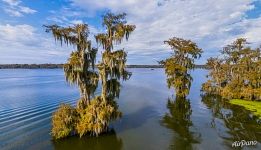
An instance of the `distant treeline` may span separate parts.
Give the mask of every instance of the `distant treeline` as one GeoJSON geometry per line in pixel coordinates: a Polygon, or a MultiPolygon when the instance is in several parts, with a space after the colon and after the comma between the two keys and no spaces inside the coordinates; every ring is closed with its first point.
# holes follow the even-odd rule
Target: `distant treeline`
{"type": "MultiPolygon", "coordinates": [[[[163,68],[163,65],[127,65],[127,68],[163,68]]],[[[207,66],[205,65],[196,65],[195,68],[206,69],[207,69],[207,66]]]]}
{"type": "MultiPolygon", "coordinates": [[[[63,64],[0,64],[0,69],[50,69],[63,68],[63,64]]],[[[161,65],[127,65],[127,68],[163,68],[163,66],[161,65]]],[[[196,65],[195,69],[196,68],[207,69],[206,65],[196,65]]]]}
{"type": "Polygon", "coordinates": [[[0,69],[49,69],[62,68],[63,66],[63,64],[0,64],[0,69]]]}

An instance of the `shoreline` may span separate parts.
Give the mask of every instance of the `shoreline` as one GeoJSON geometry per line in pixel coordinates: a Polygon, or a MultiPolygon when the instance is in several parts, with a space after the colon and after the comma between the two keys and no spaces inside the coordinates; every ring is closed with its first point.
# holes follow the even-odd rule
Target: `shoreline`
{"type": "MultiPolygon", "coordinates": [[[[0,64],[0,69],[58,69],[63,68],[63,64],[0,64]]],[[[163,68],[163,66],[161,65],[128,65],[125,67],[130,68],[163,68]]],[[[195,69],[207,69],[206,65],[197,65],[196,64],[195,69]]]]}

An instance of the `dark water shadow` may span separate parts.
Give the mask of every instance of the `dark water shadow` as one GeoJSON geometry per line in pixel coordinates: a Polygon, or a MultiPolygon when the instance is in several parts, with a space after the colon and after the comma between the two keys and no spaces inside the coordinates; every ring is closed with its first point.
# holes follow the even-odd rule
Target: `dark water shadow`
{"type": "Polygon", "coordinates": [[[155,117],[156,113],[156,112],[152,106],[147,106],[133,113],[126,115],[123,114],[123,117],[118,121],[112,124],[113,128],[117,131],[117,133],[128,130],[140,127],[141,126],[149,119],[155,117]]]}
{"type": "MultiPolygon", "coordinates": [[[[210,109],[212,114],[212,118],[210,121],[211,126],[215,129],[218,134],[218,136],[222,138],[223,139],[223,143],[229,148],[231,148],[232,143],[236,141],[240,141],[243,140],[247,141],[251,141],[255,140],[256,141],[261,142],[261,125],[260,121],[258,117],[252,115],[250,111],[247,110],[240,106],[230,104],[227,100],[223,100],[220,96],[207,94],[201,95],[202,99],[202,102],[210,109]]],[[[253,146],[251,147],[247,147],[250,148],[258,148],[254,146],[253,146]]]]}
{"type": "Polygon", "coordinates": [[[108,132],[103,134],[98,137],[94,137],[86,136],[81,137],[81,138],[77,136],[71,137],[64,139],[56,141],[52,141],[52,144],[56,150],[122,150],[123,144],[123,142],[121,138],[117,137],[116,132],[112,129],[108,132]]]}
{"type": "Polygon", "coordinates": [[[200,137],[201,137],[200,133],[191,130],[193,127],[193,123],[190,117],[192,113],[190,102],[188,99],[178,98],[173,99],[169,98],[167,102],[167,107],[170,113],[166,113],[163,117],[160,123],[167,128],[172,130],[174,134],[174,137],[170,145],[170,149],[184,149],[188,150],[193,149],[193,144],[199,144],[201,141],[200,137]]]}

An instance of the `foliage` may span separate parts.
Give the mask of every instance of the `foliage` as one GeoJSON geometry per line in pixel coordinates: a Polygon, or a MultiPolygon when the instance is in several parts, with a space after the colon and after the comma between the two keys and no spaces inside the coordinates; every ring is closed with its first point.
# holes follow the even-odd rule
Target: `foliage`
{"type": "Polygon", "coordinates": [[[91,98],[97,87],[98,81],[98,74],[94,71],[97,49],[91,47],[91,43],[92,42],[87,39],[89,34],[88,25],[86,24],[80,24],[70,27],[62,27],[55,25],[45,26],[46,28],[46,32],[52,32],[54,38],[61,43],[61,45],[64,43],[68,45],[72,45],[76,47],[77,49],[78,50],[72,52],[67,62],[64,66],[65,78],[66,76],[66,81],[71,84],[75,84],[79,87],[82,99],[83,99],[86,106],[89,102],[91,98]]]}
{"type": "Polygon", "coordinates": [[[232,105],[233,104],[237,105],[242,106],[248,110],[250,110],[252,112],[261,119],[261,102],[252,101],[248,101],[237,99],[233,99],[229,101],[232,105]]]}
{"type": "Polygon", "coordinates": [[[165,72],[167,76],[167,83],[169,88],[173,87],[175,89],[177,98],[178,97],[186,97],[189,93],[189,92],[191,85],[192,78],[190,74],[190,70],[195,68],[194,60],[200,58],[201,56],[202,50],[193,42],[189,40],[186,40],[179,38],[174,37],[164,42],[171,46],[173,53],[171,57],[165,60],[160,61],[159,63],[163,65],[165,69],[165,72]]]}
{"type": "MultiPolygon", "coordinates": [[[[63,121],[58,123],[59,117],[53,117],[54,122],[58,122],[53,124],[54,133],[52,134],[56,139],[67,136],[72,132],[76,132],[81,136],[89,133],[97,136],[108,129],[109,123],[121,116],[121,112],[119,112],[117,103],[114,98],[119,97],[120,91],[120,80],[126,80],[130,78],[131,73],[126,70],[127,53],[123,50],[113,50],[113,46],[116,44],[120,44],[124,38],[128,40],[130,33],[134,31],[135,27],[134,25],[128,25],[125,18],[126,14],[124,13],[116,15],[108,12],[103,18],[103,25],[106,29],[107,33],[101,33],[95,36],[97,43],[102,45],[104,50],[102,54],[102,62],[97,65],[98,68],[98,72],[94,71],[97,49],[91,47],[91,42],[87,40],[89,32],[87,24],[81,24],[66,28],[55,25],[45,26],[47,28],[46,32],[52,32],[55,40],[65,44],[74,46],[78,49],[72,52],[67,62],[64,66],[65,77],[68,83],[78,85],[80,90],[81,96],[77,104],[77,115],[72,116],[73,120],[77,120],[76,124],[74,124],[76,128],[68,123],[63,121]],[[102,88],[101,96],[94,97],[94,93],[97,87],[99,80],[101,80],[102,88]]],[[[61,116],[63,115],[59,113],[65,113],[64,116],[68,112],[63,110],[64,106],[56,112],[61,116]]]]}
{"type": "Polygon", "coordinates": [[[246,39],[241,38],[238,39],[230,45],[227,46],[222,50],[222,54],[221,58],[212,58],[208,59],[207,66],[212,69],[209,74],[210,79],[202,85],[202,90],[208,93],[221,95],[223,98],[230,99],[234,99],[257,100],[261,100],[261,54],[259,48],[255,49],[250,49],[252,48],[246,46],[247,42],[246,39]]]}
{"type": "Polygon", "coordinates": [[[54,138],[57,139],[63,138],[68,136],[71,134],[73,134],[75,127],[77,119],[77,113],[75,109],[69,105],[67,104],[61,104],[56,112],[53,113],[52,120],[52,129],[51,133],[54,138]]]}
{"type": "Polygon", "coordinates": [[[128,25],[126,19],[125,20],[126,14],[124,13],[116,15],[111,13],[107,13],[103,18],[103,25],[105,28],[107,32],[98,34],[95,37],[98,44],[102,45],[104,51],[102,54],[102,61],[98,65],[99,72],[99,76],[102,82],[102,99],[106,100],[108,96],[118,97],[119,96],[120,84],[118,80],[122,79],[126,80],[130,77],[131,73],[126,70],[127,53],[123,50],[119,50],[113,51],[114,45],[115,44],[120,44],[124,38],[128,40],[130,33],[134,31],[135,27],[134,25],[128,25]]]}
{"type": "Polygon", "coordinates": [[[122,113],[118,111],[118,106],[116,102],[112,100],[110,100],[104,101],[100,96],[96,96],[91,102],[85,109],[78,109],[78,111],[80,115],[79,121],[76,127],[76,129],[80,136],[82,136],[85,134],[89,133],[89,134],[98,136],[101,133],[108,130],[107,129],[110,122],[110,121],[114,120],[120,117],[122,113]]]}

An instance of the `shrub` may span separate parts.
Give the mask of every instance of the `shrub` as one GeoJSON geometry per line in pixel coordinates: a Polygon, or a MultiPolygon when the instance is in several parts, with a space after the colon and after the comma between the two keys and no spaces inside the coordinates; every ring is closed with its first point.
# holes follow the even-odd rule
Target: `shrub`
{"type": "Polygon", "coordinates": [[[78,109],[78,112],[80,116],[76,128],[77,132],[80,136],[80,137],[88,133],[92,135],[96,135],[97,136],[103,132],[107,131],[110,122],[120,117],[122,112],[118,111],[118,106],[114,100],[103,100],[100,96],[96,96],[85,109],[78,109]]]}
{"type": "Polygon", "coordinates": [[[77,119],[77,113],[76,109],[71,106],[67,104],[61,104],[56,112],[53,113],[52,120],[52,129],[51,133],[54,139],[60,139],[68,136],[74,133],[76,123],[77,119]]]}

